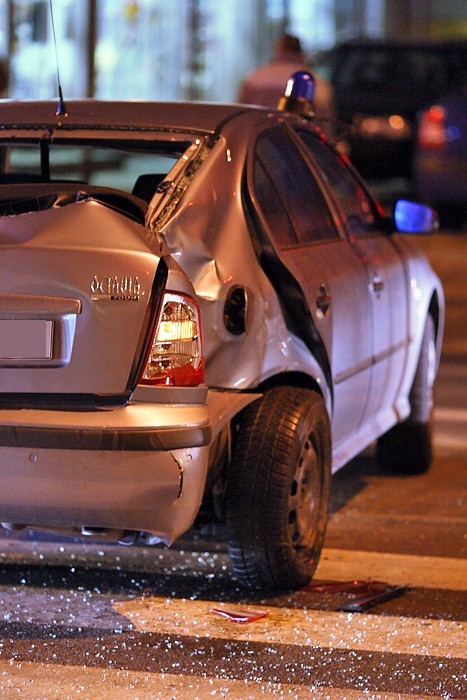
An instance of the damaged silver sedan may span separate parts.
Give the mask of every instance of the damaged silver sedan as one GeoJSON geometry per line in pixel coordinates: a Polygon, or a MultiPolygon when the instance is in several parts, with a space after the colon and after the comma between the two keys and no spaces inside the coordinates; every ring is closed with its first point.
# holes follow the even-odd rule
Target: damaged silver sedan
{"type": "Polygon", "coordinates": [[[173,103],[70,101],[67,113],[56,116],[52,102],[2,102],[0,108],[0,519],[7,528],[43,529],[128,541],[141,537],[171,543],[195,523],[224,522],[235,576],[245,585],[265,591],[295,588],[308,583],[318,563],[326,526],[330,475],[375,440],[378,459],[384,467],[410,473],[425,471],[430,463],[430,419],[433,383],[440,355],[444,310],[441,283],[404,232],[427,232],[435,223],[430,209],[408,202],[398,202],[394,218],[385,217],[356,173],[306,117],[252,107],[173,103]]]}

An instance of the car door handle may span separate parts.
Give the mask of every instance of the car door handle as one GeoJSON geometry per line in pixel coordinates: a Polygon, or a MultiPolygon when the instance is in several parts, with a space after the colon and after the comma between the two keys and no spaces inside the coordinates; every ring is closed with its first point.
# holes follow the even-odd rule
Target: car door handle
{"type": "Polygon", "coordinates": [[[384,287],[384,283],[382,279],[379,277],[375,277],[372,282],[370,286],[371,291],[378,293],[382,291],[384,287]]]}
{"type": "Polygon", "coordinates": [[[317,308],[321,311],[323,315],[325,315],[331,303],[331,297],[328,293],[326,289],[325,285],[320,285],[318,297],[317,295],[316,300],[316,304],[317,308]]]}

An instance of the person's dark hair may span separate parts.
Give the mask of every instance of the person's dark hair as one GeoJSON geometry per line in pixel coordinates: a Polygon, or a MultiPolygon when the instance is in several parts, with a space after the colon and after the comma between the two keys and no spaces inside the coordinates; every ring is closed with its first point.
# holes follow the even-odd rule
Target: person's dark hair
{"type": "Polygon", "coordinates": [[[302,49],[300,39],[296,36],[288,34],[284,34],[279,37],[277,44],[280,49],[287,52],[296,53],[301,53],[302,49]]]}
{"type": "Polygon", "coordinates": [[[300,40],[296,35],[284,34],[279,36],[274,43],[272,55],[272,60],[285,61],[303,61],[303,52],[300,40]]]}

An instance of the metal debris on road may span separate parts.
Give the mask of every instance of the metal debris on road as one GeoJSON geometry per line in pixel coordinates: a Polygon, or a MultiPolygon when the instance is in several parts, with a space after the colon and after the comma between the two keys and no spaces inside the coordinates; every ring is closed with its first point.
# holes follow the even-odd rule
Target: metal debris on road
{"type": "Polygon", "coordinates": [[[324,593],[346,594],[349,598],[346,602],[338,605],[335,609],[340,612],[363,612],[375,606],[404,594],[409,587],[405,585],[391,585],[382,581],[364,580],[354,580],[352,581],[333,581],[316,584],[310,584],[301,590],[324,593]]]}
{"type": "Polygon", "coordinates": [[[232,622],[243,624],[254,622],[269,615],[268,611],[254,610],[229,610],[224,608],[214,607],[210,609],[211,613],[224,617],[232,622]]]}

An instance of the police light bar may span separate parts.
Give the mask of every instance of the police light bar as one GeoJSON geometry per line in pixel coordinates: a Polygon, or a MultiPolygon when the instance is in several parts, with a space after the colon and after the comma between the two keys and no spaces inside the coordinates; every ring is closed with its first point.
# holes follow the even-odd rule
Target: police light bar
{"type": "Polygon", "coordinates": [[[294,113],[303,116],[308,115],[311,109],[315,88],[315,80],[309,71],[297,71],[290,76],[287,82],[284,95],[280,98],[277,109],[281,111],[294,113]]]}

